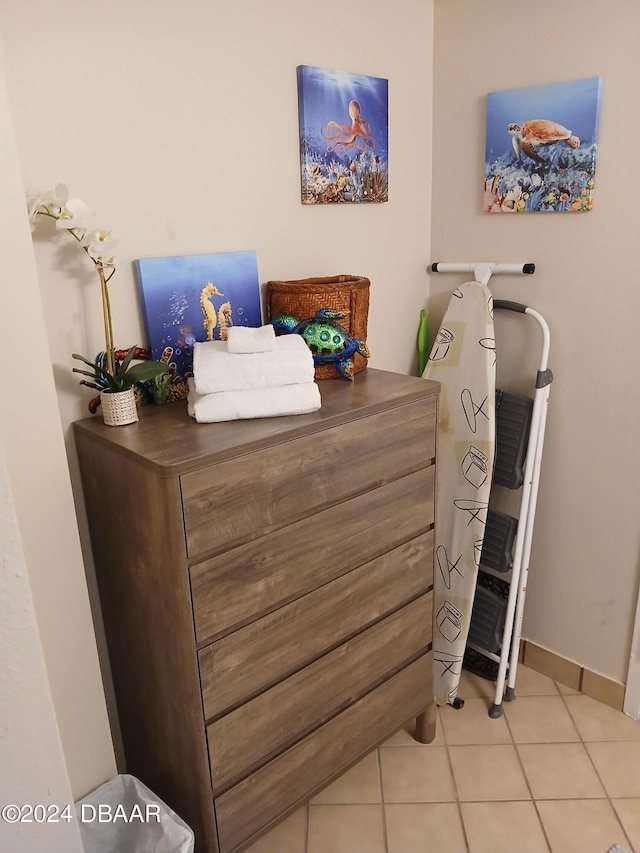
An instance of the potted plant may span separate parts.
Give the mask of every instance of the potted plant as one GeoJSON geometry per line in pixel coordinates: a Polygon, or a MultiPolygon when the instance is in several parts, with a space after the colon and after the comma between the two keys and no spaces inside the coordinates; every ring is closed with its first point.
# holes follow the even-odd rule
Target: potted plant
{"type": "MultiPolygon", "coordinates": [[[[74,353],[72,357],[84,363],[90,369],[73,368],[73,372],[89,378],[80,380],[81,384],[99,391],[99,400],[102,404],[105,422],[111,425],[120,425],[138,420],[134,386],[157,379],[170,370],[167,364],[151,360],[144,360],[131,364],[133,360],[141,357],[147,359],[149,352],[133,345],[128,351],[114,351],[114,372],[110,372],[107,366],[106,353],[101,353],[93,362],[81,355],[74,353]]],[[[95,411],[98,405],[95,399],[88,404],[91,411],[95,411]]]]}
{"type": "MultiPolygon", "coordinates": [[[[93,361],[79,354],[73,354],[73,358],[81,361],[91,369],[73,368],[73,372],[86,376],[80,383],[99,391],[105,422],[111,425],[119,425],[138,421],[134,384],[154,380],[169,371],[169,366],[161,362],[146,360],[132,364],[133,360],[141,357],[147,352],[134,346],[127,351],[115,351],[108,283],[115,272],[113,249],[115,243],[109,231],[94,228],[89,210],[85,203],[76,198],[69,198],[67,188],[60,183],[53,191],[33,197],[28,200],[29,216],[33,231],[38,217],[45,217],[55,220],[57,230],[63,230],[74,238],[93,263],[99,277],[105,337],[105,351],[93,361]]],[[[98,406],[93,400],[88,406],[93,413],[98,406]]]]}

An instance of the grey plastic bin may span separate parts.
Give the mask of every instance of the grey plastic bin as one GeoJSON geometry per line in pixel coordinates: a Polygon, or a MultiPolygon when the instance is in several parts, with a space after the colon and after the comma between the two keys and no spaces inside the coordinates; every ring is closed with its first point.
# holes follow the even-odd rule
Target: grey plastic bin
{"type": "Polygon", "coordinates": [[[193,853],[195,845],[194,833],[186,823],[137,778],[128,774],[121,774],[103,785],[75,804],[76,814],[85,853],[193,853]]]}

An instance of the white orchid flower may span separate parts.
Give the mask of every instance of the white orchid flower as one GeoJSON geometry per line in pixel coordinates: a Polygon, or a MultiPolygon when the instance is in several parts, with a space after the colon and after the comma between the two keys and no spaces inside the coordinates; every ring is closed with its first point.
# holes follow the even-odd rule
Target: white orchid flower
{"type": "Polygon", "coordinates": [[[87,205],[81,199],[73,198],[67,201],[61,208],[56,224],[56,227],[60,229],[73,230],[84,234],[91,226],[91,213],[87,205]]]}
{"type": "MultiPolygon", "coordinates": [[[[58,184],[53,191],[26,198],[29,218],[33,225],[38,215],[56,219],[56,228],[71,235],[92,260],[99,277],[105,335],[105,347],[107,367],[110,374],[115,375],[116,365],[111,310],[107,284],[115,270],[113,251],[116,241],[112,239],[110,231],[98,230],[92,225],[92,216],[86,204],[78,198],[68,198],[68,190],[64,184],[58,184]]],[[[73,356],[85,361],[82,356],[73,356]]]]}
{"type": "Polygon", "coordinates": [[[48,207],[51,213],[59,211],[67,202],[69,198],[69,194],[68,189],[65,184],[60,183],[56,185],[54,189],[42,195],[42,204],[48,207]]]}
{"type": "Polygon", "coordinates": [[[115,267],[113,251],[118,242],[111,237],[111,231],[94,230],[86,234],[83,243],[89,256],[98,264],[104,267],[115,267]]]}
{"type": "Polygon", "coordinates": [[[42,204],[40,196],[35,196],[27,200],[29,222],[30,222],[31,231],[35,230],[37,216],[40,211],[41,204],[42,204]]]}
{"type": "Polygon", "coordinates": [[[32,231],[34,230],[36,218],[39,214],[51,216],[57,219],[60,215],[61,210],[65,205],[68,199],[68,190],[65,184],[58,184],[53,190],[38,194],[28,198],[27,202],[29,219],[32,231]]]}

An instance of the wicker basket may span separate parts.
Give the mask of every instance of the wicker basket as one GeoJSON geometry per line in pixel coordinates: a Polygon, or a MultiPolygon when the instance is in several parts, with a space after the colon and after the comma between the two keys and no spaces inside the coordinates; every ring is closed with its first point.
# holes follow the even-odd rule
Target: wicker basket
{"type": "MultiPolygon", "coordinates": [[[[348,330],[351,336],[366,342],[370,283],[369,279],[357,276],[340,275],[326,278],[310,278],[292,281],[269,281],[266,286],[268,323],[281,314],[288,314],[301,321],[313,317],[320,308],[330,308],[344,315],[344,320],[337,321],[348,330]]],[[[315,380],[340,377],[333,364],[315,366],[315,380]]],[[[364,370],[368,360],[356,352],[354,356],[354,373],[364,370]]]]}

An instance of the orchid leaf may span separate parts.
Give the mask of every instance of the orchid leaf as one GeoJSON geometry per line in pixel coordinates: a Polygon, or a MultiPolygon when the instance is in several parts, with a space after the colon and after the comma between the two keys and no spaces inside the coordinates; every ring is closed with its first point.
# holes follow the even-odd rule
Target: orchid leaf
{"type": "Polygon", "coordinates": [[[73,355],[72,353],[72,358],[82,361],[86,364],[92,367],[95,367],[95,362],[88,359],[80,354],[74,353],[73,355]]]}
{"type": "Polygon", "coordinates": [[[95,361],[91,361],[83,356],[78,354],[72,354],[73,358],[81,361],[93,369],[93,371],[96,378],[101,377],[107,380],[114,380],[110,373],[98,363],[95,361]]]}
{"type": "Polygon", "coordinates": [[[119,367],[116,372],[116,378],[120,379],[127,373],[130,364],[135,354],[136,347],[134,344],[128,351],[124,359],[119,367]]]}
{"type": "Polygon", "coordinates": [[[155,361],[143,361],[136,364],[128,370],[123,379],[127,383],[122,387],[129,387],[135,383],[147,381],[155,378],[169,371],[168,365],[155,361]]]}
{"type": "Polygon", "coordinates": [[[83,370],[79,368],[72,368],[72,372],[73,372],[96,379],[95,371],[93,372],[83,370]]]}

